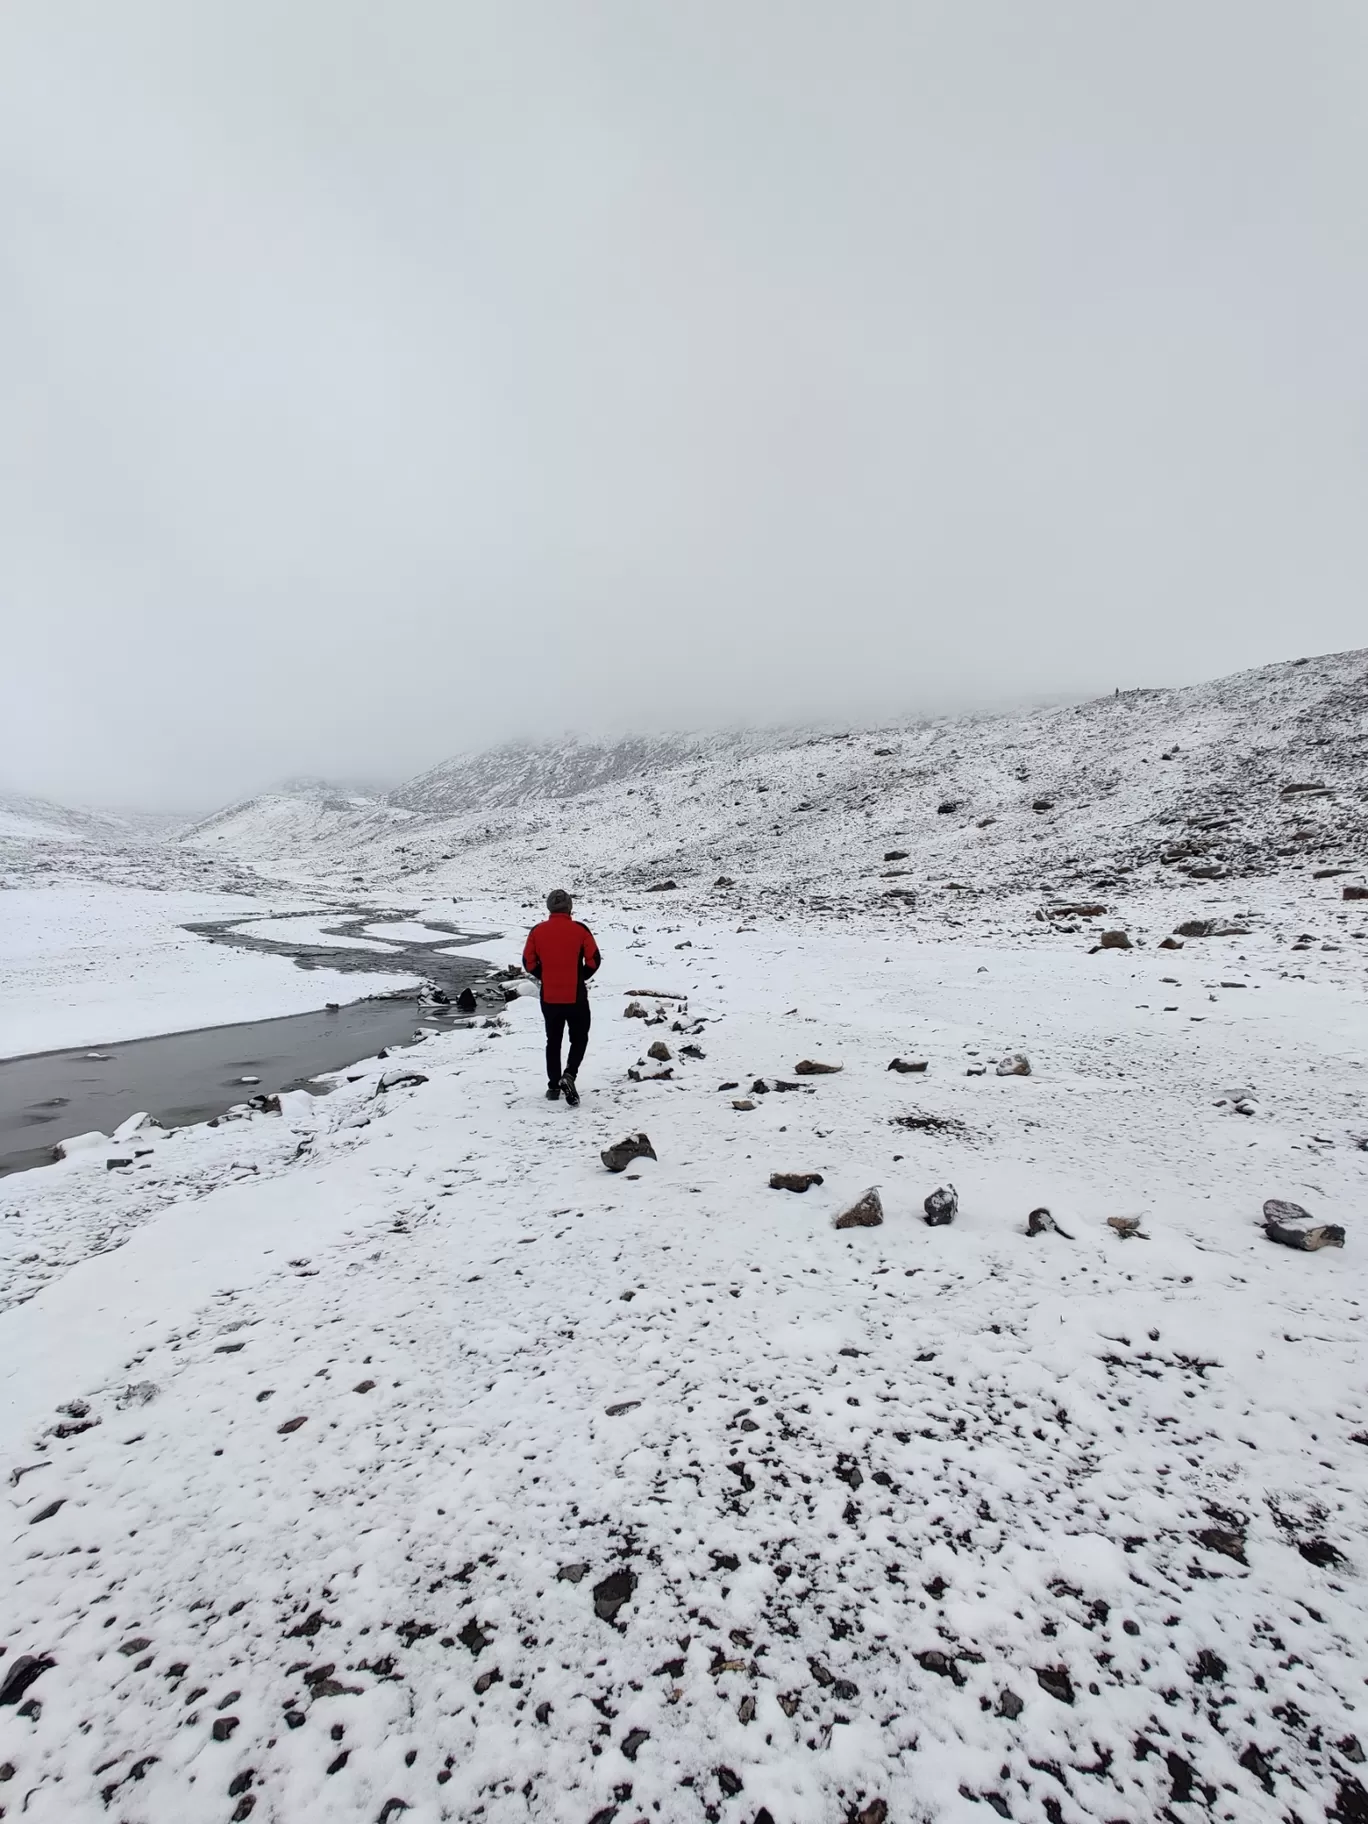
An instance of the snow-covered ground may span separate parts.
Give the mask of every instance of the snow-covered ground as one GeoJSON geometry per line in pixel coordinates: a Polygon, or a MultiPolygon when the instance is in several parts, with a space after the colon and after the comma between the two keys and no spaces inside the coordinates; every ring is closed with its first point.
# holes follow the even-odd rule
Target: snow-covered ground
{"type": "Polygon", "coordinates": [[[60,885],[18,888],[0,894],[0,1057],[110,1042],[318,1009],[329,1001],[413,986],[414,976],[402,973],[345,980],[326,970],[300,971],[288,958],[240,951],[212,944],[181,929],[188,922],[264,915],[261,900],[235,895],[114,886],[103,882],[74,880],[60,885]]]}
{"type": "Polygon", "coordinates": [[[403,1054],[429,1080],[376,1092],[384,1063],[357,1069],[330,1096],[158,1140],[132,1168],[107,1173],[100,1155],[7,1181],[0,1201],[16,1250],[64,1246],[97,1211],[120,1246],[73,1265],[0,1319],[1,1429],[9,1451],[8,1652],[53,1660],[0,1722],[16,1816],[67,1821],[589,1819],[958,1820],[1348,1819],[1360,1815],[1368,1468],[1362,1236],[1365,1022],[1361,978],[1333,953],[1290,953],[1270,915],[1247,934],[1091,954],[1086,934],[919,941],[909,933],[617,914],[585,905],[606,952],[580,1111],[543,1101],[536,1003],[403,1054]],[[1290,1254],[1265,1240],[1256,1218],[1276,1194],[1350,1230],[1345,1250],[1290,1254]],[[883,1190],[885,1225],[840,1233],[831,1217],[872,1182],[883,1190]],[[641,1128],[660,1156],[609,1175],[599,1149],[641,1128]],[[687,993],[660,1025],[621,1017],[631,990],[687,993]],[[960,1191],[958,1221],[928,1229],[921,1200],[947,1181],[960,1191]],[[803,1196],[767,1188],[772,1170],[823,1173],[803,1196]],[[1072,1236],[1024,1234],[1027,1212],[1044,1203],[1072,1236]],[[1024,1050],[1033,1074],[998,1078],[991,1061],[1024,1050]],[[1120,1239],[1105,1218],[1142,1214],[1147,1239],[1120,1239]],[[894,1055],[927,1059],[924,1076],[888,1072],[894,1055]],[[796,1076],[807,1057],[842,1065],[839,1075],[796,1076]]]}

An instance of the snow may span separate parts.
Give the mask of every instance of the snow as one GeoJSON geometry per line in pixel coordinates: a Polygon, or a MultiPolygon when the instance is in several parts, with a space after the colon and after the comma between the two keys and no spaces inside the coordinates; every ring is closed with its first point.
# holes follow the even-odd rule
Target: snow
{"type": "MultiPolygon", "coordinates": [[[[540,1021],[532,997],[403,1053],[425,1080],[381,1087],[393,1060],[339,1072],[331,1094],[125,1142],[111,1171],[107,1143],[0,1185],[0,1437],[9,1451],[6,1657],[51,1656],[22,1703],[0,1705],[1,1805],[61,1824],[443,1820],[780,1824],[1137,1824],[1197,1817],[1265,1824],[1363,1816],[1368,1271],[1357,1225],[1368,1162],[1365,908],[1340,896],[1368,859],[1358,749],[1368,698],[1362,653],[1172,691],[923,728],[505,753],[440,769],[355,816],[307,793],[232,809],[194,838],[294,882],[318,924],[363,875],[366,906],[502,934],[471,953],[506,964],[553,884],[569,883],[604,952],[580,1110],[543,1099],[540,1021]],[[1304,1254],[1271,1245],[1258,1219],[1269,1196],[1345,1226],[1345,1248],[1304,1254]],[[609,1175],[600,1149],[643,1128],[659,1154],[609,1175]],[[877,1183],[883,1226],[838,1232],[835,1214],[877,1183]],[[621,1017],[630,994],[686,993],[653,1025],[621,1017]],[[953,1182],[961,1212],[947,1228],[922,1221],[923,1198],[953,1182]],[[1236,928],[1161,951],[1164,935],[1198,917],[1236,928]],[[822,1173],[804,1195],[769,1189],[771,1171],[822,1173]],[[1286,801],[1285,783],[1325,779],[1330,797],[1286,801]],[[1024,1232],[1040,1205],[1070,1234],[1024,1232]],[[924,1076],[889,1072],[893,1056],[928,1059],[924,1076]],[[1224,878],[1182,872],[1217,849],[1224,878]],[[840,1063],[839,1074],[798,1077],[803,1058],[840,1063]],[[1132,949],[1097,949],[1102,930],[1126,929],[1132,949]],[[1142,1240],[1106,1224],[1142,1215],[1142,1240]]],[[[81,1006],[81,926],[97,927],[127,1014],[160,1026],[179,989],[211,999],[212,968],[273,963],[175,936],[176,894],[120,899],[102,885],[41,932],[21,890],[1,949],[6,987],[46,970],[47,1001],[81,1006]]],[[[262,916],[276,901],[187,894],[188,917],[262,916]]]]}
{"type": "Polygon", "coordinates": [[[145,1165],[111,1174],[96,1157],[6,1181],[14,1250],[69,1246],[95,1205],[122,1245],[67,1266],[0,1321],[1,1425],[16,1469],[8,1559],[12,1653],[51,1653],[36,1717],[3,1710],[3,1744],[34,1819],[216,1820],[251,1793],[255,1818],[373,1820],[396,1798],[418,1819],[754,1816],[827,1824],[881,1797],[894,1819],[979,1821],[992,1793],[1019,1819],[1155,1817],[1194,1777],[1232,1819],[1324,1816],[1354,1767],[1334,1745],[1357,1731],[1364,1618],[1363,1268],[1353,1237],[1343,1253],[1296,1255],[1271,1247],[1256,1222],[1265,1195],[1292,1195],[1325,1219],[1351,1218],[1361,1196],[1362,994],[1356,985],[1291,978],[1272,934],[1090,957],[1080,939],[936,942],[606,915],[583,1108],[544,1103],[536,1005],[517,1001],[498,1025],[436,1036],[406,1055],[429,1081],[376,1094],[380,1062],[343,1074],[334,1095],[157,1140],[145,1165]],[[661,983],[688,991],[687,1033],[620,1018],[628,991],[661,983]],[[844,1066],[740,1114],[720,1082],[784,1078],[808,1055],[844,1066]],[[874,1180],[889,1212],[882,1229],[837,1233],[831,1217],[874,1180]],[[610,1177],[598,1149],[641,1126],[660,1155],[610,1177]],[[625,1072],[662,1035],[674,1054],[672,1081],[631,1083],[625,1072]],[[928,1230],[920,1200],[947,1179],[961,1191],[957,1223],[928,1230]],[[636,1582],[614,1624],[596,1614],[593,1589],[624,1568],[636,1582]],[[822,1170],[826,1182],[800,1197],[767,1189],[771,1169],[822,1170]],[[963,1073],[1016,1048],[1031,1056],[1030,1078],[963,1073]],[[1043,1202],[1077,1238],[1024,1236],[1026,1212],[1043,1202]],[[1254,1118],[1214,1106],[1233,1080],[1261,1086],[1254,1118]],[[963,1123],[938,1135],[888,1124],[915,1108],[963,1123]],[[1105,1216],[1143,1208],[1149,1242],[1116,1238],[1105,1216]],[[925,1079],[888,1073],[889,1057],[928,1056],[925,1079]],[[1248,990],[1207,989],[1242,954],[1248,990]],[[1161,992],[1205,1017],[1162,1016],[1161,992]],[[88,1430],[56,1408],[88,1399],[88,1430]],[[1244,1564],[1202,1540],[1234,1538],[1244,1564]]]}
{"type": "Polygon", "coordinates": [[[244,896],[117,887],[98,882],[74,882],[60,886],[16,888],[0,896],[0,1057],[89,1045],[319,1009],[331,999],[354,1000],[359,985],[370,995],[413,984],[412,974],[340,978],[327,970],[301,971],[289,959],[218,946],[180,928],[187,922],[261,915],[261,902],[244,896]]]}

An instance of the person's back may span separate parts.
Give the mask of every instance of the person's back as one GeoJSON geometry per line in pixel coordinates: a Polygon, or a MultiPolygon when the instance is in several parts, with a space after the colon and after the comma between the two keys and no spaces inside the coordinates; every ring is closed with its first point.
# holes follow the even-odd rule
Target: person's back
{"type": "Polygon", "coordinates": [[[586,1050],[591,1022],[587,982],[600,966],[601,956],[591,931],[572,917],[573,903],[568,893],[558,888],[547,896],[548,918],[529,932],[523,955],[523,967],[540,982],[542,1011],[546,1028],[547,1099],[555,1101],[563,1093],[568,1104],[575,1107],[579,1101],[576,1078],[586,1050]],[[561,1067],[562,1038],[568,1030],[571,1045],[563,1073],[561,1067]]]}

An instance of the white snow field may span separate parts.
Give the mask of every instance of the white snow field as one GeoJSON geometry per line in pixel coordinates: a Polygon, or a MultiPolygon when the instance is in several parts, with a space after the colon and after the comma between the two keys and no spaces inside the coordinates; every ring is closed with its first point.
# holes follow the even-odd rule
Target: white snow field
{"type": "Polygon", "coordinates": [[[375,945],[436,920],[499,937],[468,954],[513,962],[550,886],[568,884],[605,951],[580,1109],[546,1102],[536,999],[338,1074],[332,1093],[165,1134],[152,1125],[0,1184],[0,1435],[7,1502],[0,1674],[0,1815],[51,1824],[717,1824],[1361,1824],[1368,1819],[1368,1284],[1363,1227],[1368,1190],[1368,654],[1348,652],[1181,690],[895,729],[511,748],[442,766],[381,801],[314,786],[228,809],[180,838],[125,847],[52,806],[0,852],[5,1052],[314,1007],[334,977],[191,939],[180,922],[309,908],[295,935],[365,915],[375,945]],[[1344,1247],[1277,1247],[1259,1221],[1270,1197],[1344,1229],[1344,1247]],[[883,1224],[837,1230],[834,1217],[877,1184],[883,1224]],[[600,1151],[641,1130],[656,1152],[610,1174],[600,1151]],[[929,1227],[923,1200],[953,1184],[957,1219],[929,1227]],[[769,1187],[772,1172],[822,1175],[802,1194],[769,1187]]]}
{"type": "Polygon", "coordinates": [[[1364,1005],[1359,981],[1298,979],[1269,932],[1090,955],[1083,937],[944,944],[876,933],[603,918],[584,1106],[544,1102],[536,1003],[347,1074],[332,1096],[159,1139],[126,1171],[96,1155],[4,1182],[5,1231],[41,1250],[95,1217],[125,1244],[77,1263],[0,1319],[8,1487],[6,1660],[52,1661],[0,1715],[7,1810],[34,1820],[716,1819],[1083,1820],[1357,1818],[1368,1628],[1362,1240],[1364,1005]],[[1256,1219],[1271,1194],[1349,1229],[1345,1249],[1295,1254],[1268,1243],[1256,1219]],[[877,1181],[886,1223],[841,1233],[832,1216],[877,1181]],[[687,992],[659,1025],[621,1017],[631,990],[687,992]],[[610,1176],[599,1149],[642,1128],[658,1153],[610,1176]],[[922,1198],[953,1181],[962,1203],[952,1227],[926,1227],[922,1198]],[[772,1170],[823,1173],[803,1196],[767,1188],[772,1170]],[[1044,1203],[1068,1234],[1025,1235],[1027,1212],[1044,1203]],[[999,1078],[990,1061],[1023,1049],[1033,1074],[999,1078]],[[428,1081],[376,1090],[396,1061],[428,1081]],[[1144,1240],[1107,1228],[1115,1215],[1143,1215],[1144,1240]],[[888,1072],[893,1055],[927,1059],[924,1076],[888,1072]],[[839,1075],[795,1075],[805,1058],[841,1064],[839,1075]]]}

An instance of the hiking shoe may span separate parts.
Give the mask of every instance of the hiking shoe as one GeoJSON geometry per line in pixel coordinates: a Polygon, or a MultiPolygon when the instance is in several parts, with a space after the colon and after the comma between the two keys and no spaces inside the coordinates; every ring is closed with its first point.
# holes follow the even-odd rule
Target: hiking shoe
{"type": "Polygon", "coordinates": [[[561,1086],[556,1083],[549,1083],[546,1090],[546,1099],[553,1102],[559,1099],[561,1092],[561,1086]]]}
{"type": "Polygon", "coordinates": [[[576,1085],[575,1077],[567,1073],[562,1077],[560,1087],[569,1106],[577,1107],[581,1101],[576,1085]]]}

